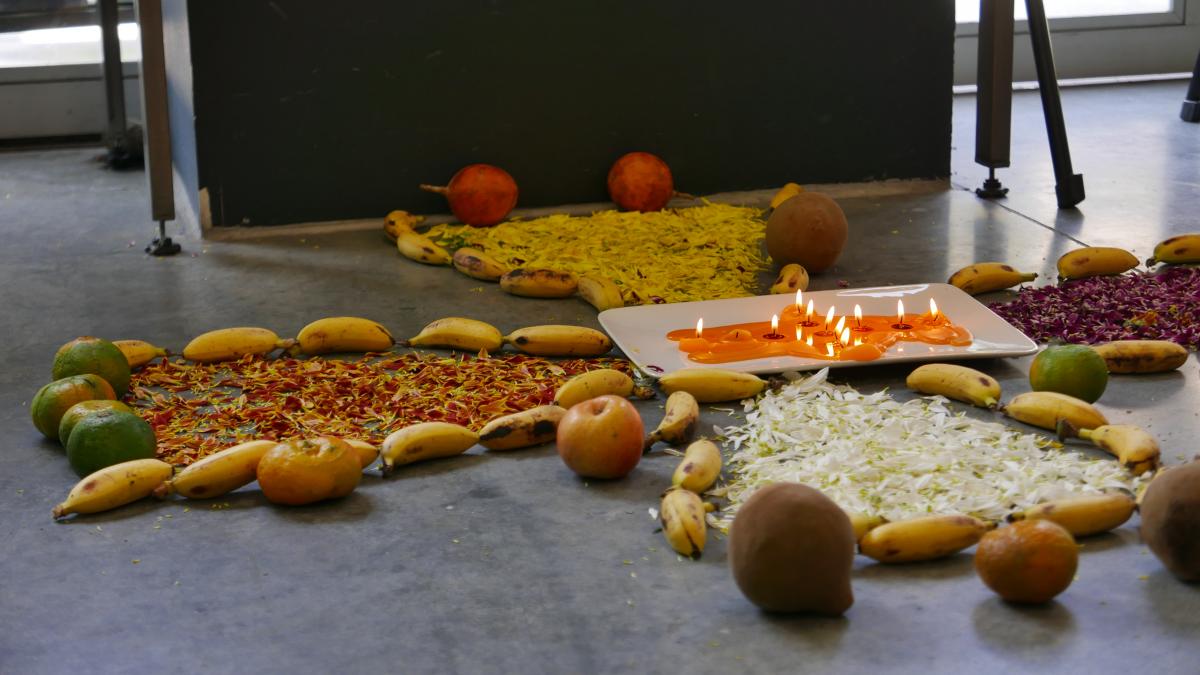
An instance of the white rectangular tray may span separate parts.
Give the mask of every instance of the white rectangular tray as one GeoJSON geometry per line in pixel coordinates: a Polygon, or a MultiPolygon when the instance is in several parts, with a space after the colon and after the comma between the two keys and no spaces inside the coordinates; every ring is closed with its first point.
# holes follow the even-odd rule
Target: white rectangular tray
{"type": "Polygon", "coordinates": [[[851,313],[855,304],[860,304],[865,315],[895,315],[897,298],[905,301],[906,312],[913,316],[927,312],[929,297],[936,301],[940,310],[953,322],[972,331],[973,343],[967,346],[933,345],[915,342],[901,342],[874,361],[829,361],[789,356],[782,356],[711,365],[690,361],[666,335],[669,331],[694,327],[698,318],[703,317],[706,327],[767,320],[794,302],[794,295],[787,294],[670,304],[637,306],[607,310],[599,314],[599,322],[629,359],[649,375],[658,375],[689,367],[719,367],[760,374],[894,363],[1028,355],[1037,352],[1037,344],[965,292],[949,284],[933,283],[912,285],[826,291],[804,293],[805,304],[811,298],[822,317],[832,302],[840,315],[851,313]]]}

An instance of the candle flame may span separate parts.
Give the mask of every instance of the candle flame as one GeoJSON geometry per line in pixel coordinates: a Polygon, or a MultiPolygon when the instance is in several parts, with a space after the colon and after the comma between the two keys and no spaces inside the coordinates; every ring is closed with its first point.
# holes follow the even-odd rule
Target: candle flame
{"type": "Polygon", "coordinates": [[[860,305],[856,304],[854,308],[855,326],[857,328],[861,328],[862,324],[862,311],[860,305]]]}
{"type": "Polygon", "coordinates": [[[905,312],[904,305],[902,300],[898,300],[897,307],[897,317],[898,315],[897,324],[904,324],[904,318],[905,312]]]}
{"type": "Polygon", "coordinates": [[[696,338],[701,338],[703,330],[703,319],[699,318],[696,325],[696,338]]]}
{"type": "Polygon", "coordinates": [[[840,337],[840,341],[843,346],[848,346],[850,341],[850,329],[847,327],[842,330],[840,337]]]}
{"type": "Polygon", "coordinates": [[[825,331],[828,331],[834,315],[835,313],[835,307],[831,306],[827,312],[825,319],[825,331]]]}
{"type": "Polygon", "coordinates": [[[771,335],[778,335],[778,331],[779,321],[778,315],[773,315],[771,321],[771,335]]]}
{"type": "Polygon", "coordinates": [[[843,316],[839,318],[834,330],[835,334],[840,334],[842,331],[846,321],[846,317],[843,316]]]}
{"type": "Polygon", "coordinates": [[[939,310],[936,301],[932,298],[930,298],[930,313],[931,319],[936,321],[939,317],[939,310]]]}
{"type": "Polygon", "coordinates": [[[806,315],[806,322],[811,324],[814,311],[814,307],[813,300],[810,299],[807,304],[806,315]]]}
{"type": "Polygon", "coordinates": [[[801,289],[796,290],[795,303],[797,313],[799,313],[803,304],[803,290],[801,289]]]}

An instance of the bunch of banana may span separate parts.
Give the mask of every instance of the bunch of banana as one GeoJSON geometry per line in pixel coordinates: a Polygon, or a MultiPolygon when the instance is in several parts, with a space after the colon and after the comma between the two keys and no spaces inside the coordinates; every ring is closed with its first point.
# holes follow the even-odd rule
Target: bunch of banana
{"type": "Polygon", "coordinates": [[[1156,439],[1143,429],[1133,425],[1102,425],[1091,429],[1079,428],[1077,432],[1078,437],[1088,441],[1112,455],[1134,475],[1140,475],[1159,466],[1161,451],[1156,439]]]}
{"type": "Polygon", "coordinates": [[[705,507],[697,493],[683,489],[671,489],[664,494],[660,507],[660,519],[665,539],[677,553],[694,559],[699,557],[703,551],[706,541],[705,507]]]}
{"type": "Polygon", "coordinates": [[[726,369],[714,368],[684,368],[668,374],[659,379],[659,385],[665,393],[672,394],[678,391],[685,391],[692,394],[698,402],[709,403],[739,400],[755,397],[765,389],[767,383],[755,375],[726,369]]]}
{"type": "Polygon", "coordinates": [[[512,345],[521,352],[538,356],[575,356],[590,357],[602,355],[612,349],[612,343],[609,337],[600,331],[585,327],[565,325],[540,325],[519,329],[502,338],[504,342],[512,345]]]}
{"type": "Polygon", "coordinates": [[[276,333],[267,329],[254,327],[236,327],[209,331],[195,338],[183,349],[183,355],[186,359],[202,363],[208,363],[235,360],[247,355],[265,355],[277,349],[288,349],[294,345],[295,341],[291,339],[280,339],[276,333]]]}
{"type": "Polygon", "coordinates": [[[677,391],[669,395],[666,402],[664,416],[657,428],[648,435],[644,443],[644,450],[648,452],[655,443],[663,441],[673,445],[683,443],[689,440],[693,434],[700,415],[699,405],[695,397],[687,391],[677,391]]]}
{"type": "Polygon", "coordinates": [[[505,274],[510,271],[509,267],[496,260],[479,249],[470,247],[464,247],[456,250],[452,258],[452,263],[455,269],[467,276],[485,281],[496,282],[505,274]]]}
{"type": "Polygon", "coordinates": [[[567,411],[558,405],[543,405],[524,411],[496,418],[488,422],[479,432],[479,444],[490,450],[510,450],[548,443],[555,440],[558,424],[567,411]]]}
{"type": "Polygon", "coordinates": [[[794,293],[798,290],[802,291],[808,289],[809,275],[806,269],[798,264],[792,263],[784,266],[780,271],[775,281],[769,290],[769,294],[781,294],[794,293]]]}
{"type": "Polygon", "coordinates": [[[507,272],[501,276],[499,282],[502,289],[510,294],[527,297],[544,298],[564,298],[575,294],[578,288],[577,278],[571,273],[545,269],[523,268],[517,268],[507,272]]]}
{"type": "Polygon", "coordinates": [[[255,480],[258,463],[267,452],[277,445],[277,440],[255,440],[238,444],[210,455],[188,466],[172,479],[164,482],[154,490],[155,496],[162,498],[174,493],[193,499],[213,498],[226,494],[255,480]]]}
{"type": "Polygon", "coordinates": [[[620,371],[612,369],[597,369],[574,376],[561,385],[555,395],[554,404],[564,409],[568,409],[581,402],[604,395],[615,395],[627,398],[634,393],[634,382],[629,376],[620,371]]]}
{"type": "Polygon", "coordinates": [[[1164,340],[1118,340],[1091,347],[1105,359],[1110,373],[1152,373],[1165,372],[1177,369],[1186,362],[1189,353],[1187,349],[1173,342],[1164,340]]]}
{"type": "Polygon", "coordinates": [[[722,466],[722,457],[719,449],[713,442],[706,439],[696,441],[689,445],[684,454],[672,477],[672,486],[700,494],[713,485],[719,476],[722,466]]]}
{"type": "Polygon", "coordinates": [[[1060,430],[1060,422],[1064,422],[1080,429],[1093,429],[1108,423],[1104,415],[1089,403],[1061,393],[1046,391],[1036,391],[1021,394],[1012,399],[1002,410],[1004,414],[1021,422],[1056,432],[1060,430]]]}
{"type": "Polygon", "coordinates": [[[907,378],[906,385],[911,389],[924,394],[940,395],[987,409],[994,409],[998,406],[1001,390],[999,383],[989,375],[967,367],[950,364],[926,364],[915,369],[907,378]]]}
{"type": "Polygon", "coordinates": [[[476,351],[480,350],[495,351],[502,346],[501,332],[495,327],[488,323],[472,319],[456,317],[450,317],[434,321],[426,326],[415,336],[403,343],[410,347],[443,347],[468,351],[476,351]]]}
{"type": "Polygon", "coordinates": [[[416,216],[405,211],[401,210],[393,210],[386,215],[384,222],[384,234],[390,240],[395,242],[400,231],[414,232],[417,224],[424,220],[424,216],[416,216]]]}
{"type": "Polygon", "coordinates": [[[1010,522],[1039,519],[1050,520],[1065,528],[1075,537],[1082,537],[1106,532],[1120,526],[1130,518],[1136,507],[1136,502],[1131,496],[1121,493],[1108,493],[1066,498],[1043,503],[1027,509],[1010,514],[1006,519],[1010,522]]]}
{"type": "Polygon", "coordinates": [[[148,342],[134,339],[112,341],[114,345],[124,354],[131,368],[136,368],[144,365],[157,358],[167,356],[171,353],[164,348],[158,347],[148,342]]]}
{"type": "Polygon", "coordinates": [[[1200,233],[1189,233],[1169,238],[1159,243],[1154,249],[1153,256],[1146,261],[1146,266],[1149,267],[1159,262],[1171,264],[1190,263],[1200,263],[1200,233]]]}
{"type": "Polygon", "coordinates": [[[383,352],[391,348],[395,341],[389,331],[382,325],[369,319],[354,317],[328,317],[309,323],[299,333],[296,339],[296,344],[288,352],[312,355],[330,353],[361,352],[383,352]]]}
{"type": "Polygon", "coordinates": [[[381,454],[383,463],[382,472],[386,475],[392,472],[396,466],[405,465],[425,460],[455,456],[463,453],[479,441],[479,435],[465,427],[443,422],[425,422],[403,428],[389,435],[382,445],[381,454]]]}
{"type": "Polygon", "coordinates": [[[1035,280],[1039,276],[1035,273],[1024,273],[1007,264],[998,262],[980,262],[963,268],[957,271],[949,278],[948,283],[971,295],[977,295],[1009,288],[1027,282],[1035,280]]]}
{"type": "Polygon", "coordinates": [[[1138,266],[1138,259],[1131,253],[1123,249],[1112,247],[1086,247],[1067,252],[1057,262],[1059,280],[1072,280],[1090,277],[1121,274],[1138,266]]]}
{"type": "Polygon", "coordinates": [[[902,563],[932,560],[948,556],[976,544],[984,534],[994,528],[995,524],[965,515],[933,515],[886,523],[869,530],[859,542],[859,549],[865,555],[882,563],[902,563]]]}
{"type": "Polygon", "coordinates": [[[64,501],[52,509],[53,518],[58,519],[74,513],[84,514],[97,513],[115,508],[149,496],[155,488],[171,477],[173,467],[169,464],[156,459],[139,459],[110,466],[86,476],[73,487],[64,501]]]}
{"type": "Polygon", "coordinates": [[[886,519],[878,515],[872,516],[859,512],[847,514],[850,520],[854,533],[855,541],[860,542],[865,535],[870,531],[888,522],[886,519]]]}
{"type": "Polygon", "coordinates": [[[783,202],[792,197],[804,192],[803,187],[795,183],[789,182],[782,187],[772,198],[769,206],[772,209],[778,208],[783,202]]]}
{"type": "Polygon", "coordinates": [[[606,278],[593,276],[584,276],[579,278],[577,292],[580,297],[600,311],[623,307],[625,303],[619,287],[612,281],[606,278]]]}
{"type": "Polygon", "coordinates": [[[425,235],[409,230],[397,230],[396,243],[398,251],[405,257],[421,263],[433,265],[450,265],[451,257],[447,251],[425,235]]]}

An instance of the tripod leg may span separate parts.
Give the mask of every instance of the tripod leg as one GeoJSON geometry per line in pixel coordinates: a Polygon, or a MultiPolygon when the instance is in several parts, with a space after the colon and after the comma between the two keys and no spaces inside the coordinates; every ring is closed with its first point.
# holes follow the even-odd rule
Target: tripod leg
{"type": "Polygon", "coordinates": [[[1198,54],[1194,72],[1190,82],[1185,101],[1182,107],[1180,115],[1183,120],[1189,122],[1200,122],[1200,54],[1198,54]]]}
{"type": "Polygon", "coordinates": [[[988,199],[1002,197],[1008,192],[995,177],[995,169],[1010,166],[1011,119],[1012,103],[1013,22],[1013,0],[980,0],[979,38],[977,68],[976,147],[975,162],[989,168],[989,177],[976,192],[979,197],[988,199]]]}
{"type": "Polygon", "coordinates": [[[1056,194],[1059,208],[1071,208],[1085,199],[1083,175],[1073,173],[1049,33],[1049,29],[1042,0],[1026,0],[1029,27],[1043,108],[1056,180],[1056,194]]]}

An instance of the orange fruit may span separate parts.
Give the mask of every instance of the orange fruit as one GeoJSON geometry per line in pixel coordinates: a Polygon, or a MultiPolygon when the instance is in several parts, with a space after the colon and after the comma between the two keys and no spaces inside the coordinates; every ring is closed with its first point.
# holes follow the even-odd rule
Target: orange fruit
{"type": "Polygon", "coordinates": [[[84,374],[61,378],[43,386],[34,397],[30,405],[31,415],[35,427],[46,437],[53,440],[59,440],[59,428],[62,417],[72,406],[82,401],[102,399],[113,400],[117,398],[112,386],[100,376],[93,374],[84,374]]]}
{"type": "Polygon", "coordinates": [[[127,392],[131,376],[131,371],[127,357],[116,345],[104,339],[88,336],[83,336],[64,344],[56,353],[52,369],[52,378],[56,380],[74,375],[85,374],[95,374],[105,379],[112,387],[119,398],[127,392]]]}
{"type": "Polygon", "coordinates": [[[352,492],[359,483],[362,475],[359,453],[343,440],[331,437],[318,437],[310,439],[294,439],[278,444],[263,456],[257,467],[257,479],[265,497],[274,504],[301,505],[345,496],[352,492]]]}
{"type": "Polygon", "coordinates": [[[1048,346],[1034,358],[1029,373],[1031,388],[1035,391],[1052,391],[1075,397],[1090,403],[1097,401],[1105,391],[1108,380],[1108,363],[1093,349],[1086,345],[1064,344],[1048,346]]]}
{"type": "Polygon", "coordinates": [[[983,537],[978,545],[975,556],[976,570],[982,582],[1008,602],[1034,604],[1047,602],[1065,590],[1074,579],[1078,560],[1078,549],[1073,537],[1064,527],[1047,520],[1025,520],[990,532],[983,537]]]}

